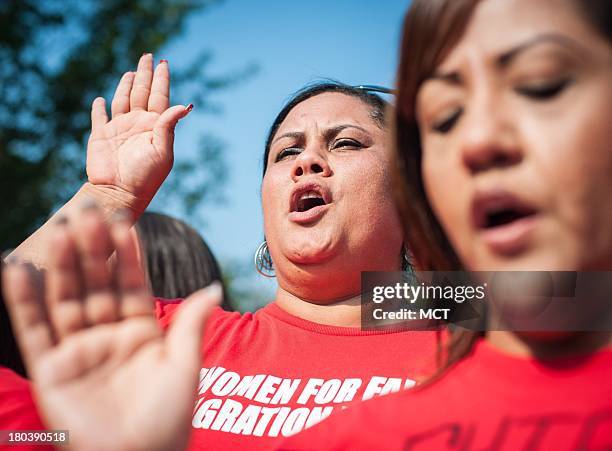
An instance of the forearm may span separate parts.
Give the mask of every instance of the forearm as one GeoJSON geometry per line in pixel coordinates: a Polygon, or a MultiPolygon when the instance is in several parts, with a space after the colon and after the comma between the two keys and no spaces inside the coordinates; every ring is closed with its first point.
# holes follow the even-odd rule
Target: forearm
{"type": "Polygon", "coordinates": [[[47,268],[49,259],[48,239],[55,222],[65,220],[69,221],[82,209],[94,205],[98,208],[102,216],[107,223],[119,214],[123,214],[127,217],[131,224],[135,223],[147,207],[147,203],[136,199],[128,193],[120,191],[111,187],[97,186],[86,182],[72,198],[57,211],[38,229],[17,247],[7,258],[16,257],[20,260],[29,262],[41,269],[47,268]]]}

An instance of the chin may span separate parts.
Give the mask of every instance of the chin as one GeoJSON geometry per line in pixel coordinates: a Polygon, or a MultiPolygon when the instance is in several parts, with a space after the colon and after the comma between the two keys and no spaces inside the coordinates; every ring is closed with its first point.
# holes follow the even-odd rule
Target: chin
{"type": "Polygon", "coordinates": [[[334,259],[339,253],[339,246],[328,238],[324,238],[320,236],[312,237],[297,236],[293,237],[292,246],[288,249],[286,254],[288,259],[293,263],[299,265],[321,265],[334,259]]]}
{"type": "Polygon", "coordinates": [[[323,265],[333,259],[335,253],[328,247],[316,248],[311,247],[304,249],[302,246],[300,249],[289,251],[288,259],[293,263],[297,265],[323,265]]]}

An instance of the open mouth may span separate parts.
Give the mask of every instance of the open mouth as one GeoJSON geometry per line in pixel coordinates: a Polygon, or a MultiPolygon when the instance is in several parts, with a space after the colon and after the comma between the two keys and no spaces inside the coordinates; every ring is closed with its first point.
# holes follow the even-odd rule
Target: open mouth
{"type": "Polygon", "coordinates": [[[491,228],[506,225],[522,219],[533,215],[536,212],[534,211],[529,212],[517,210],[509,208],[510,209],[504,209],[500,211],[489,212],[486,217],[484,228],[491,228]]]}
{"type": "Polygon", "coordinates": [[[290,212],[306,212],[320,206],[328,205],[331,201],[331,195],[318,184],[312,183],[310,184],[304,185],[294,191],[291,200],[290,212]]]}
{"type": "Polygon", "coordinates": [[[530,206],[514,196],[510,194],[502,194],[479,199],[474,204],[474,217],[475,225],[480,229],[491,229],[513,224],[517,222],[535,215],[537,213],[536,209],[530,206]]]}
{"type": "Polygon", "coordinates": [[[302,212],[307,211],[313,208],[318,206],[325,205],[325,201],[321,195],[313,191],[308,192],[303,194],[298,198],[296,206],[298,212],[302,212]]]}

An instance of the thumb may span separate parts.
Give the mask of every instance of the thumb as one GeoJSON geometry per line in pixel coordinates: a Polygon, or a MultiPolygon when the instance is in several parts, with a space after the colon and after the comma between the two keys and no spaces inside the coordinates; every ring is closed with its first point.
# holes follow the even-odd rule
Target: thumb
{"type": "Polygon", "coordinates": [[[193,108],[193,104],[190,104],[186,107],[180,105],[174,106],[164,111],[157,120],[153,128],[153,144],[155,148],[168,152],[172,152],[172,148],[174,140],[174,130],[179,120],[187,116],[193,108]]]}
{"type": "Polygon", "coordinates": [[[201,343],[206,323],[215,307],[221,303],[223,293],[220,282],[215,281],[209,286],[190,295],[179,308],[176,316],[169,329],[166,344],[166,350],[171,359],[181,366],[195,370],[199,369],[201,357],[201,343]]]}

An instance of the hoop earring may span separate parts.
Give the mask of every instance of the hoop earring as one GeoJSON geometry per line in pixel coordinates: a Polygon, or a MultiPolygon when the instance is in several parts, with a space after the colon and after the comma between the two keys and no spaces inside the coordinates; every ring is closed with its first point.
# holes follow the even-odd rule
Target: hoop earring
{"type": "Polygon", "coordinates": [[[271,278],[275,277],[275,273],[272,260],[268,249],[267,242],[264,240],[257,249],[255,253],[254,260],[255,267],[258,273],[265,277],[271,278]]]}
{"type": "Polygon", "coordinates": [[[406,272],[413,272],[414,270],[413,265],[411,259],[411,255],[409,251],[406,247],[402,246],[402,271],[406,272]]]}

